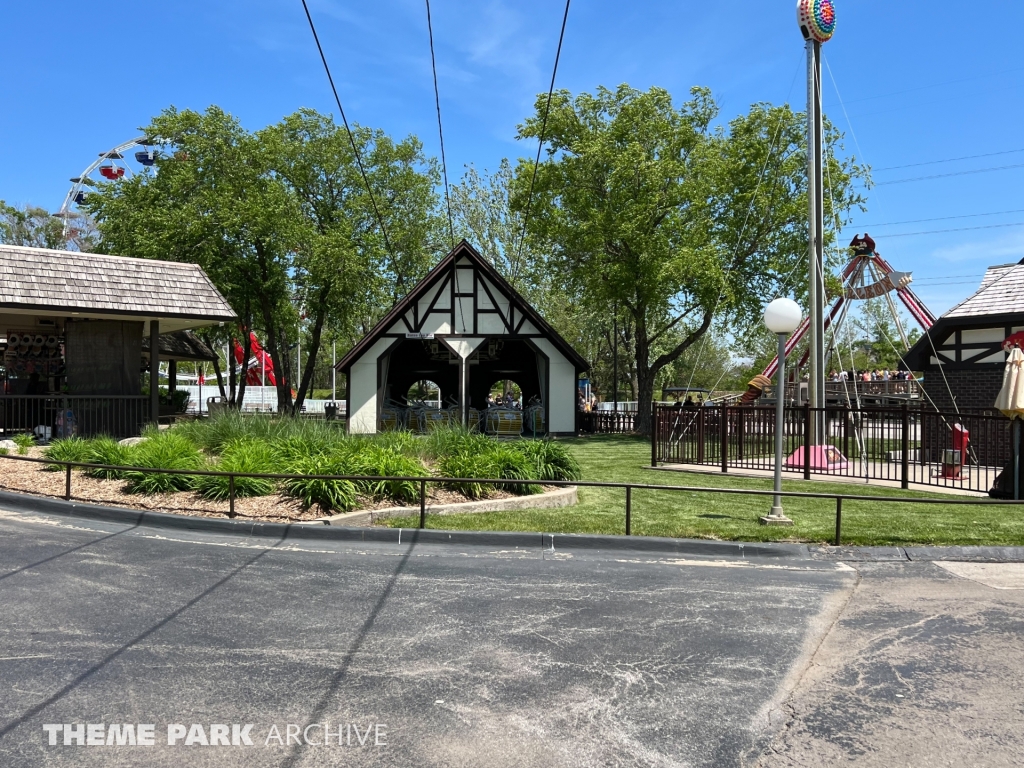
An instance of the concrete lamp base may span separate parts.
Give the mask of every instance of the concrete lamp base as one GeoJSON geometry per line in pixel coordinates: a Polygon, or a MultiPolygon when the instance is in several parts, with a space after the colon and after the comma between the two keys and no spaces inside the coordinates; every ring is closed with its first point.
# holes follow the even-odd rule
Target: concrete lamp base
{"type": "Polygon", "coordinates": [[[759,520],[760,524],[770,526],[792,526],[794,525],[793,521],[782,513],[781,509],[777,510],[773,509],[769,515],[760,517],[759,520]]]}

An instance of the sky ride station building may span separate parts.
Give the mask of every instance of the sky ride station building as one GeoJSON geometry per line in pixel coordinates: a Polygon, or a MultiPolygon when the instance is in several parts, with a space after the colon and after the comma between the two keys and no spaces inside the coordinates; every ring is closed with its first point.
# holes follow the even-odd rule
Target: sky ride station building
{"type": "Polygon", "coordinates": [[[212,360],[216,356],[190,330],[237,320],[234,312],[199,265],[16,246],[0,245],[0,344],[3,386],[0,396],[0,433],[35,432],[45,439],[64,436],[105,434],[117,437],[133,436],[160,416],[158,377],[161,361],[168,360],[169,388],[174,389],[177,360],[212,360]]]}
{"type": "Polygon", "coordinates": [[[479,420],[487,431],[499,434],[519,434],[519,429],[508,431],[485,412],[489,392],[497,382],[512,381],[521,388],[523,408],[534,403],[530,423],[521,430],[532,434],[566,435],[576,433],[577,376],[590,366],[475,249],[464,240],[428,273],[336,366],[346,377],[349,432],[371,433],[409,423],[409,390],[420,381],[431,381],[440,389],[442,403],[452,404],[450,409],[436,408],[433,416],[475,427],[479,420]]]}

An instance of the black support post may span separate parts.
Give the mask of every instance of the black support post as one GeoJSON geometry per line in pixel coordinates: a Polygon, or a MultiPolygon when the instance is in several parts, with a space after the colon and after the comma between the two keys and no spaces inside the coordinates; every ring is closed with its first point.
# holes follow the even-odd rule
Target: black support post
{"type": "Polygon", "coordinates": [[[909,458],[910,444],[909,433],[910,429],[909,406],[909,402],[905,400],[902,404],[902,447],[901,454],[901,488],[905,490],[909,488],[909,458]]]}

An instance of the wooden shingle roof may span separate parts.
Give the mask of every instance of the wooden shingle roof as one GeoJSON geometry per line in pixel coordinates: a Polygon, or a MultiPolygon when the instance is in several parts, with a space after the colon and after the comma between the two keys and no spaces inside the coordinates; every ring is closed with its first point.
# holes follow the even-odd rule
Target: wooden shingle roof
{"type": "Polygon", "coordinates": [[[236,316],[229,304],[198,265],[192,264],[5,245],[0,245],[0,308],[52,312],[70,312],[96,316],[125,315],[143,318],[179,318],[179,325],[194,326],[234,320],[236,316]]]}
{"type": "Polygon", "coordinates": [[[989,315],[1024,314],[1024,261],[1017,264],[1009,264],[989,267],[978,291],[943,315],[944,318],[957,318],[976,317],[989,315]]]}

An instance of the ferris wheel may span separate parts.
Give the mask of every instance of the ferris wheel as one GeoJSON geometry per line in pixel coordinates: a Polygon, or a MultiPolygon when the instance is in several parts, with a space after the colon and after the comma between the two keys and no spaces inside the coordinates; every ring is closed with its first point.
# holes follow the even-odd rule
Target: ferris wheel
{"type": "Polygon", "coordinates": [[[132,164],[146,168],[154,166],[157,154],[154,147],[158,142],[148,136],[140,136],[120,144],[107,151],[99,153],[99,157],[89,165],[78,175],[70,179],[72,185],[59,210],[55,215],[63,220],[63,236],[66,241],[74,238],[75,222],[82,216],[78,209],[86,200],[90,189],[98,187],[102,183],[115,182],[123,178],[131,177],[136,171],[132,164]]]}

